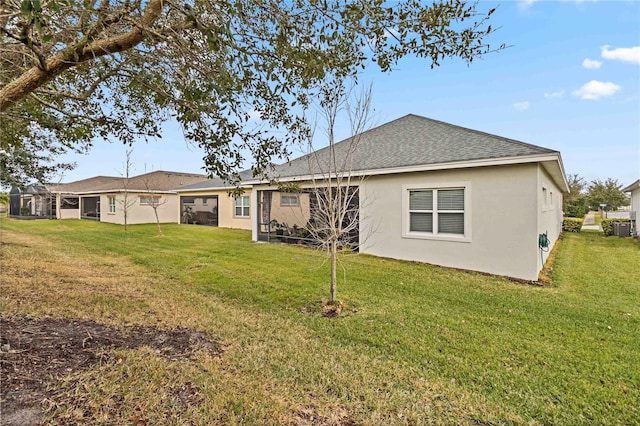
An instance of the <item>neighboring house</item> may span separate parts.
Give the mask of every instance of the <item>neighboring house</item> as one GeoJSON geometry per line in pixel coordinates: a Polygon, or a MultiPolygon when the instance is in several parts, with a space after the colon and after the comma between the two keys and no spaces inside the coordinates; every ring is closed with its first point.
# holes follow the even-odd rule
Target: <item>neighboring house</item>
{"type": "Polygon", "coordinates": [[[622,192],[630,193],[631,197],[630,204],[630,216],[632,224],[632,236],[639,236],[638,224],[637,220],[640,213],[640,178],[628,186],[622,189],[622,192]]]}
{"type": "MultiPolygon", "coordinates": [[[[562,219],[562,197],[568,190],[560,152],[510,139],[414,115],[408,115],[360,134],[360,141],[350,160],[351,175],[357,177],[353,185],[358,190],[359,218],[359,238],[355,243],[361,253],[477,271],[536,281],[548,253],[539,247],[539,234],[546,234],[552,248],[561,233],[562,219]]],[[[299,230],[313,214],[314,194],[306,190],[323,171],[315,164],[322,164],[328,157],[328,148],[316,152],[314,157],[304,156],[277,167],[274,176],[279,182],[279,186],[258,180],[247,180],[242,183],[252,187],[251,195],[252,237],[254,241],[271,240],[274,227],[303,237],[299,230]],[[303,188],[301,192],[281,193],[278,188],[293,182],[303,188]],[[282,209],[290,209],[287,219],[283,219],[282,209]]],[[[351,138],[334,145],[338,158],[344,158],[350,147],[351,138]]]]}
{"type": "MultiPolygon", "coordinates": [[[[252,229],[251,217],[249,204],[251,195],[251,186],[239,185],[245,192],[237,197],[229,194],[234,188],[219,178],[215,178],[176,189],[179,198],[180,210],[180,223],[223,227],[227,228],[252,229]]],[[[240,172],[241,179],[248,179],[252,176],[250,171],[240,172]]]]}
{"type": "MultiPolygon", "coordinates": [[[[87,219],[119,224],[124,224],[125,205],[127,210],[127,224],[154,223],[156,219],[153,207],[157,207],[158,218],[160,222],[178,222],[180,213],[178,196],[175,189],[201,181],[207,177],[205,175],[166,171],[156,171],[128,178],[103,176],[98,176],[69,183],[42,185],[37,187],[41,193],[36,197],[48,200],[48,217],[57,217],[63,219],[87,219]]],[[[19,196],[23,205],[28,202],[30,206],[37,205],[35,195],[26,193],[34,191],[27,190],[19,196]]],[[[11,193],[21,193],[20,189],[14,188],[11,193]]],[[[37,209],[32,206],[32,214],[37,215],[37,209]]],[[[15,202],[12,197],[11,206],[15,202]]]]}
{"type": "Polygon", "coordinates": [[[23,189],[15,187],[11,188],[9,195],[9,217],[16,218],[18,217],[32,219],[55,217],[55,202],[48,190],[44,185],[34,184],[23,189]]]}

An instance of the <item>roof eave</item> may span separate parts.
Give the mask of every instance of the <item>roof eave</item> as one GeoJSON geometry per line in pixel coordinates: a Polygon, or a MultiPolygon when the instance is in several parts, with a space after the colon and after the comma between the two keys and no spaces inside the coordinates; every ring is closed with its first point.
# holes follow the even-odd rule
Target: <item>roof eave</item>
{"type": "Polygon", "coordinates": [[[639,179],[634,182],[621,190],[623,192],[631,192],[637,189],[640,189],[640,179],[639,179]]]}
{"type": "MultiPolygon", "coordinates": [[[[510,157],[459,161],[443,163],[425,164],[375,169],[355,170],[350,173],[353,177],[362,176],[370,176],[441,170],[482,167],[532,163],[541,163],[546,164],[557,185],[565,192],[569,191],[559,151],[549,153],[510,157]]],[[[281,182],[302,181],[314,179],[318,177],[311,174],[306,175],[301,175],[276,178],[281,182]]],[[[269,183],[267,180],[251,180],[243,182],[246,185],[258,185],[269,183]]]]}

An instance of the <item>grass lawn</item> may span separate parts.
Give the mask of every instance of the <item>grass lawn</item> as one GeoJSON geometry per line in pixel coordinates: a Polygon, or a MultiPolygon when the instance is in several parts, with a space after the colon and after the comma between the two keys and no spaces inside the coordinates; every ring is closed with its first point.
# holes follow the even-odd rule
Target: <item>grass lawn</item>
{"type": "Polygon", "coordinates": [[[328,319],[317,313],[328,292],[328,268],[320,252],[295,246],[251,243],[249,232],[196,226],[164,225],[164,237],[157,237],[154,225],[133,226],[126,234],[119,226],[85,221],[20,221],[1,220],[2,259],[1,312],[5,318],[18,315],[89,319],[115,326],[142,324],[171,328],[179,325],[202,331],[221,342],[224,352],[221,357],[202,356],[193,361],[171,362],[144,348],[118,351],[116,355],[86,371],[74,371],[57,381],[59,399],[49,405],[49,423],[126,424],[141,418],[152,424],[637,424],[640,415],[640,247],[637,242],[590,233],[566,234],[557,251],[553,287],[526,286],[500,278],[425,265],[358,255],[345,259],[346,282],[338,284],[338,294],[350,307],[343,317],[328,319]],[[202,396],[177,413],[169,391],[187,385],[202,396]]]}

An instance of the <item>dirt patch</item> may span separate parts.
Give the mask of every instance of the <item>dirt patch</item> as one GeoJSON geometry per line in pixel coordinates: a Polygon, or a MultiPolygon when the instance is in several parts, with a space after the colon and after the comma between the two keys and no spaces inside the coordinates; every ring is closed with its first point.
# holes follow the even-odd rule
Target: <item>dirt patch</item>
{"type": "Polygon", "coordinates": [[[41,402],[48,396],[47,387],[55,383],[56,379],[75,371],[93,366],[108,359],[108,349],[133,349],[146,346],[152,349],[160,356],[175,361],[189,359],[202,350],[212,356],[220,356],[222,351],[219,345],[204,333],[185,328],[162,330],[154,327],[132,326],[119,330],[96,322],[58,319],[37,319],[18,317],[0,320],[0,425],[36,424],[42,416],[41,402]]]}

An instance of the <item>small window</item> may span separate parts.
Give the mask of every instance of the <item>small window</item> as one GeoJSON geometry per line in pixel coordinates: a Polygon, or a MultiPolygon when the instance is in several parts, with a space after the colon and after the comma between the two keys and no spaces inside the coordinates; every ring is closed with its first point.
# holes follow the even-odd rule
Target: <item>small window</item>
{"type": "Polygon", "coordinates": [[[108,199],[108,213],[115,213],[116,211],[116,201],[115,196],[109,196],[108,199]]]}
{"type": "Polygon", "coordinates": [[[195,197],[181,197],[182,202],[183,204],[187,204],[192,205],[190,204],[195,204],[195,197]]]}
{"type": "Polygon", "coordinates": [[[444,234],[465,235],[465,221],[464,188],[446,189],[431,189],[409,190],[409,232],[428,233],[435,235],[444,234]]]}
{"type": "Polygon", "coordinates": [[[152,205],[159,204],[160,200],[160,196],[141,196],[139,199],[140,205],[152,205]]]}
{"type": "Polygon", "coordinates": [[[280,198],[281,204],[281,206],[285,207],[289,207],[298,206],[299,204],[299,199],[298,195],[290,194],[281,194],[280,198]]]}
{"type": "Polygon", "coordinates": [[[239,196],[235,198],[235,217],[249,217],[250,209],[249,200],[249,196],[239,196]]]}
{"type": "Polygon", "coordinates": [[[208,205],[208,198],[202,198],[202,205],[204,206],[208,205]]]}

